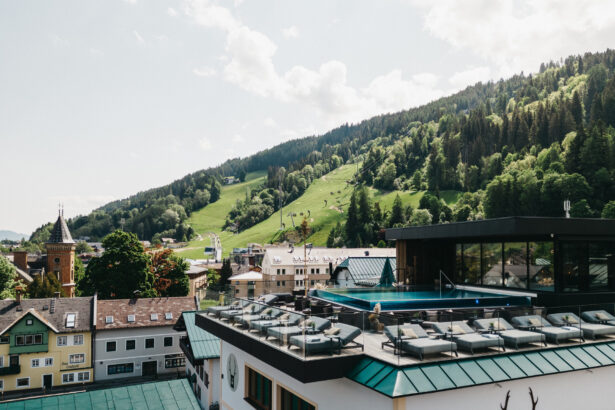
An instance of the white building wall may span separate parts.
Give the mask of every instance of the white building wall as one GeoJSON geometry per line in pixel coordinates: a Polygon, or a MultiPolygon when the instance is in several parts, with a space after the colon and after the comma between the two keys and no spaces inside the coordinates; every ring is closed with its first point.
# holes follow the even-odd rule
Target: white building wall
{"type": "Polygon", "coordinates": [[[244,400],[245,394],[244,380],[245,376],[245,365],[249,366],[272,380],[272,387],[273,409],[279,409],[276,394],[278,383],[288,390],[294,391],[307,400],[316,405],[318,410],[338,410],[342,409],[354,410],[362,408],[367,409],[393,409],[393,400],[385,396],[346,378],[323,381],[304,384],[248,354],[226,342],[222,341],[221,363],[223,376],[221,383],[221,409],[231,409],[236,410],[253,408],[244,400]],[[232,391],[229,385],[227,373],[227,365],[228,357],[231,353],[235,355],[238,369],[236,390],[232,391]]]}
{"type": "Polygon", "coordinates": [[[217,357],[217,359],[204,360],[204,371],[206,371],[208,375],[209,385],[205,386],[205,380],[200,377],[200,374],[194,366],[188,361],[186,363],[186,372],[188,375],[197,374],[196,381],[196,385],[192,385],[196,396],[202,409],[209,409],[210,404],[219,403],[220,381],[220,361],[217,357]],[[200,387],[200,396],[199,393],[199,389],[200,387]]]}
{"type": "Polygon", "coordinates": [[[159,327],[151,327],[129,328],[97,331],[94,338],[94,376],[96,381],[132,377],[142,376],[142,362],[157,361],[157,374],[174,373],[184,374],[185,367],[175,368],[165,368],[165,355],[183,354],[179,345],[180,337],[185,336],[185,332],[177,332],[170,326],[161,326],[159,327]],[[134,363],[134,369],[133,373],[124,373],[112,375],[108,375],[107,369],[109,365],[120,364],[123,363],[134,363]],[[116,352],[106,352],[106,344],[110,341],[116,341],[116,352]],[[135,340],[135,350],[126,350],[126,340],[135,340]],[[145,342],[146,338],[154,338],[154,348],[145,348],[145,342]],[[164,337],[173,337],[173,344],[169,347],[164,347],[164,337]]]}
{"type": "MultiPolygon", "coordinates": [[[[538,397],[539,401],[536,408],[547,410],[553,409],[562,410],[574,409],[597,410],[615,410],[615,401],[611,395],[615,378],[615,365],[607,367],[522,379],[448,391],[432,393],[405,398],[405,408],[409,410],[423,409],[438,410],[461,410],[498,409],[504,404],[507,391],[510,390],[510,397],[507,410],[523,410],[532,409],[528,388],[532,388],[535,398],[538,397]]],[[[356,409],[365,408],[360,403],[353,400],[357,405],[347,407],[356,409]]]]}

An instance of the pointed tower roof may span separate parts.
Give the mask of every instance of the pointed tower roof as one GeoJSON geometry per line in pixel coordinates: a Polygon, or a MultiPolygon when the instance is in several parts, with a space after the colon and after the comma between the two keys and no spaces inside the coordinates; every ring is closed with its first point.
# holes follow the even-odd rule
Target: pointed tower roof
{"type": "Polygon", "coordinates": [[[62,215],[60,214],[52,229],[51,234],[47,243],[75,243],[73,240],[68,227],[62,215]]]}
{"type": "Polygon", "coordinates": [[[395,281],[395,279],[389,258],[387,257],[385,261],[384,265],[379,282],[377,287],[391,287],[395,281]]]}

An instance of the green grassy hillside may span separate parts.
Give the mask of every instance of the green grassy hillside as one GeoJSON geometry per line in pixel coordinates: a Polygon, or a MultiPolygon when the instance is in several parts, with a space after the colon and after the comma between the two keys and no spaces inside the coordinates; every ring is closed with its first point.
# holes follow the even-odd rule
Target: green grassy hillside
{"type": "MultiPolygon", "coordinates": [[[[283,208],[282,220],[287,230],[292,228],[291,212],[295,213],[294,221],[296,225],[300,224],[304,216],[309,216],[309,222],[314,232],[308,240],[316,246],[324,246],[330,230],[338,221],[343,221],[344,216],[342,212],[346,210],[349,203],[353,187],[345,182],[352,178],[356,169],[356,165],[345,165],[320,178],[312,183],[303,195],[283,208]]],[[[249,174],[246,183],[223,187],[221,199],[192,214],[188,221],[198,233],[214,232],[219,235],[225,256],[235,247],[244,247],[249,243],[265,244],[277,240],[280,235],[280,211],[275,213],[264,221],[238,234],[221,231],[226,215],[237,199],[242,199],[245,195],[245,188],[263,182],[263,174],[249,174]]],[[[395,196],[399,193],[405,206],[410,205],[416,208],[424,192],[385,192],[371,188],[372,201],[379,201],[382,209],[391,210],[395,196]]],[[[210,245],[210,240],[206,237],[201,241],[192,241],[187,248],[177,251],[183,256],[189,258],[203,258],[203,248],[210,245]]],[[[442,197],[451,204],[457,200],[458,193],[454,191],[445,191],[442,197]]]]}

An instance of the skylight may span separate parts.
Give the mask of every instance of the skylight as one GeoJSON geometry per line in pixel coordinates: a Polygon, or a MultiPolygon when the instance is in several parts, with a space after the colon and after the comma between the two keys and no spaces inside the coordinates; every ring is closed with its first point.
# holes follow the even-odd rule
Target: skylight
{"type": "Polygon", "coordinates": [[[67,314],[66,323],[66,327],[69,328],[74,328],[75,326],[75,324],[76,314],[72,313],[68,313],[70,314],[67,314]]]}
{"type": "Polygon", "coordinates": [[[106,316],[105,319],[105,323],[107,324],[109,324],[113,323],[113,316],[106,316]]]}
{"type": "Polygon", "coordinates": [[[152,313],[151,316],[151,321],[157,321],[158,319],[158,314],[156,313],[152,313]]]}
{"type": "Polygon", "coordinates": [[[173,314],[171,312],[167,312],[166,314],[165,312],[165,319],[168,320],[172,320],[173,318],[173,314]]]}
{"type": "Polygon", "coordinates": [[[127,321],[130,322],[135,322],[135,315],[128,315],[127,317],[127,321]]]}

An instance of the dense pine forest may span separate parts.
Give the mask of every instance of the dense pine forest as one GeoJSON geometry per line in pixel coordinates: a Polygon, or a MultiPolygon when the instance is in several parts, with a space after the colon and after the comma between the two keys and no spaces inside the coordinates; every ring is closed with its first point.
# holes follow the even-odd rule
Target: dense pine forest
{"type": "MultiPolygon", "coordinates": [[[[408,224],[440,223],[512,215],[562,215],[562,200],[572,201],[572,215],[579,217],[615,217],[615,137],[615,50],[601,53],[591,53],[541,65],[538,73],[530,75],[519,74],[509,79],[471,86],[455,94],[403,112],[378,116],[354,125],[344,125],[320,136],[289,141],[246,158],[230,160],[217,167],[197,172],[163,187],[154,189],[105,205],[88,215],[70,219],[69,225],[74,235],[98,239],[121,226],[144,239],[156,239],[162,236],[188,240],[195,232],[184,222],[191,213],[218,199],[222,177],[230,175],[244,177],[247,172],[268,170],[266,182],[251,191],[229,211],[226,228],[240,232],[267,218],[282,205],[300,197],[313,180],[346,163],[359,163],[360,167],[352,183],[356,189],[344,218],[350,223],[334,228],[329,237],[329,246],[378,244],[384,228],[408,224]],[[398,200],[390,211],[371,201],[367,186],[383,190],[427,190],[418,209],[404,208],[398,200]],[[464,191],[455,205],[449,207],[439,198],[442,190],[464,191]]],[[[33,234],[33,239],[44,240],[49,227],[44,226],[33,234]]]]}

